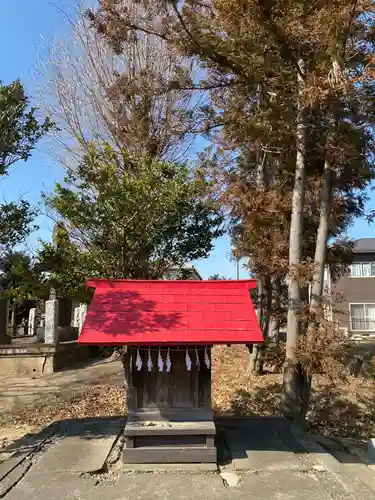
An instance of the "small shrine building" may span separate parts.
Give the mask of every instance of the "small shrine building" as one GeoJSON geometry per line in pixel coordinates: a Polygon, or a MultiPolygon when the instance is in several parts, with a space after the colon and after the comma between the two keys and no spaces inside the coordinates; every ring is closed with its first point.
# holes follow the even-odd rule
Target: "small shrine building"
{"type": "Polygon", "coordinates": [[[78,342],[85,344],[122,346],[128,416],[125,428],[125,443],[122,460],[127,463],[171,463],[216,462],[215,428],[211,406],[211,347],[216,344],[246,344],[263,342],[263,339],[249,291],[257,286],[255,280],[177,280],[173,281],[161,280],[131,280],[93,279],[88,281],[88,287],[95,289],[78,342]]]}

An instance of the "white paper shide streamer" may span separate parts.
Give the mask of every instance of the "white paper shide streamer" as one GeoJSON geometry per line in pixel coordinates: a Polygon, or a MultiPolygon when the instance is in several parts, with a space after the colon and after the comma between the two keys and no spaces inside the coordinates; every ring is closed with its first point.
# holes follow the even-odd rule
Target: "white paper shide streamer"
{"type": "Polygon", "coordinates": [[[164,364],[164,363],[161,353],[160,349],[159,347],[158,354],[158,367],[160,372],[163,372],[164,364]]]}
{"type": "Polygon", "coordinates": [[[171,370],[172,363],[171,362],[169,348],[168,348],[166,360],[166,372],[170,372],[171,370]]]}
{"type": "Polygon", "coordinates": [[[147,365],[148,371],[152,371],[153,364],[152,362],[150,349],[148,349],[148,356],[147,365]]]}
{"type": "Polygon", "coordinates": [[[188,350],[186,350],[185,361],[186,359],[186,365],[187,371],[191,371],[192,363],[188,350]]]}
{"type": "Polygon", "coordinates": [[[137,371],[141,371],[143,364],[143,362],[141,358],[139,348],[137,348],[136,361],[136,365],[137,371]]]}
{"type": "MultiPolygon", "coordinates": [[[[164,370],[167,372],[171,372],[172,364],[170,352],[169,347],[165,358],[163,360],[163,355],[161,350],[159,346],[157,360],[157,365],[159,372],[163,372],[164,370]]],[[[193,353],[193,362],[188,349],[186,347],[185,356],[186,370],[191,371],[195,355],[195,362],[198,372],[201,368],[201,360],[199,354],[199,350],[195,346],[195,354],[193,353]]],[[[141,371],[144,363],[146,362],[145,357],[142,360],[141,350],[138,346],[137,349],[135,363],[137,371],[141,371]]],[[[148,350],[146,367],[147,366],[147,371],[151,372],[154,366],[152,359],[151,353],[151,349],[149,346],[148,350]]],[[[209,352],[206,347],[204,350],[204,363],[208,370],[210,369],[211,363],[209,352]]],[[[131,359],[129,363],[132,363],[131,359]]]]}
{"type": "Polygon", "coordinates": [[[210,367],[210,360],[207,350],[207,348],[205,348],[204,353],[204,359],[207,369],[211,368],[210,367]]]}

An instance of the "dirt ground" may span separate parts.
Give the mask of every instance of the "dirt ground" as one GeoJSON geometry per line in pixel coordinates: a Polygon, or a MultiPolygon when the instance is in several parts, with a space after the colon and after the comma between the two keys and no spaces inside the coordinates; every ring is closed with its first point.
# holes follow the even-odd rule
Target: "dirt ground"
{"type": "MultiPolygon", "coordinates": [[[[92,416],[103,416],[118,415],[125,412],[122,364],[115,360],[106,360],[66,370],[49,376],[0,378],[0,446],[6,446],[11,441],[26,433],[34,431],[56,420],[92,416]]],[[[246,374],[247,356],[246,346],[216,346],[213,351],[213,408],[216,414],[260,415],[278,415],[281,395],[282,377],[280,373],[269,373],[260,377],[253,377],[246,374]]],[[[375,435],[375,408],[374,404],[375,384],[374,379],[351,378],[333,388],[326,380],[318,379],[314,381],[310,408],[308,419],[314,432],[331,436],[348,437],[364,440],[375,435]]]]}
{"type": "Polygon", "coordinates": [[[113,413],[123,413],[123,377],[122,366],[119,361],[101,360],[79,365],[50,375],[26,376],[0,377],[0,448],[8,445],[10,441],[17,439],[27,433],[35,431],[53,421],[74,416],[92,416],[111,414],[107,403],[111,404],[111,395],[115,394],[115,399],[119,407],[113,407],[113,413]],[[106,404],[106,409],[100,406],[106,404]]]}

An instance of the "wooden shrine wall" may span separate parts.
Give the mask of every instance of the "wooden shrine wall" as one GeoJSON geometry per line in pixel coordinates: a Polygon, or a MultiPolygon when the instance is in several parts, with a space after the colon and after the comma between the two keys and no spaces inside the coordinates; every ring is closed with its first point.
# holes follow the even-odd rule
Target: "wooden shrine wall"
{"type": "MultiPolygon", "coordinates": [[[[159,372],[158,363],[158,348],[150,351],[153,366],[150,372],[147,366],[148,350],[141,350],[143,363],[140,372],[135,365],[137,348],[128,348],[125,363],[125,375],[127,386],[127,397],[129,410],[160,408],[188,409],[211,408],[211,368],[205,366],[204,353],[201,345],[198,351],[199,363],[199,369],[196,362],[196,352],[194,348],[188,350],[192,362],[191,371],[187,370],[185,357],[187,348],[183,347],[179,351],[175,346],[170,349],[171,372],[166,372],[165,363],[167,355],[167,349],[160,349],[164,363],[164,370],[159,372]]],[[[210,349],[207,349],[211,360],[210,349]]]]}

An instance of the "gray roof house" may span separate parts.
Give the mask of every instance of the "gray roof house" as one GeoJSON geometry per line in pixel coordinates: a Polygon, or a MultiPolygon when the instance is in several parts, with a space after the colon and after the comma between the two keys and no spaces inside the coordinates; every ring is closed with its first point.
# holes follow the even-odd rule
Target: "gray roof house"
{"type": "Polygon", "coordinates": [[[334,289],[342,291],[343,295],[343,301],[336,305],[341,312],[338,316],[340,327],[348,331],[350,336],[359,340],[365,338],[375,338],[375,238],[363,238],[356,241],[353,261],[346,276],[341,277],[334,285],[334,289]]]}

